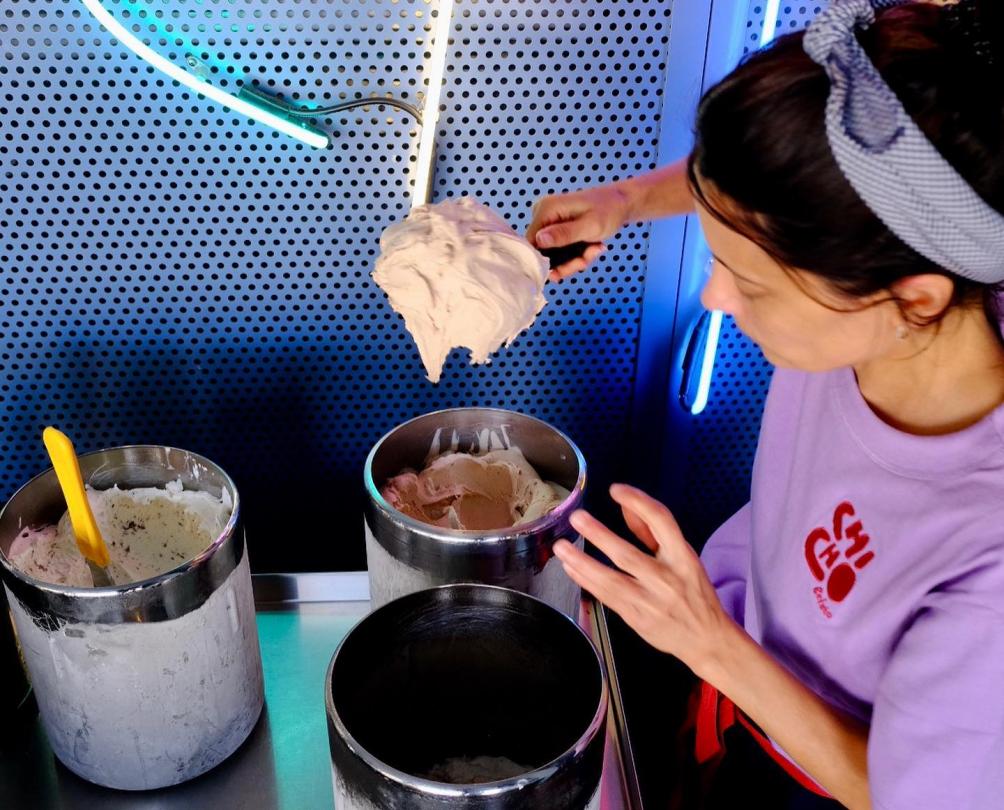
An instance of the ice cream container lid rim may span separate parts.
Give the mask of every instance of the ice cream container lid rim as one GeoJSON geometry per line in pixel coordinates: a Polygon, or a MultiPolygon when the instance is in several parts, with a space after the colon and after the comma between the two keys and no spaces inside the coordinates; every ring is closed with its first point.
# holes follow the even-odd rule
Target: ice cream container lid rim
{"type": "MultiPolygon", "coordinates": [[[[171,569],[154,577],[109,587],[89,587],[83,588],[46,582],[27,575],[12,565],[5,552],[0,548],[0,563],[8,574],[32,587],[69,597],[89,599],[141,591],[154,586],[161,586],[201,565],[215,554],[220,545],[235,531],[240,515],[240,496],[232,479],[220,466],[198,453],[166,445],[154,444],[132,444],[116,446],[82,453],[77,457],[82,461],[89,457],[114,451],[143,450],[154,448],[183,453],[200,462],[210,465],[218,471],[228,486],[233,503],[228,520],[216,537],[202,551],[171,569]]],[[[43,477],[55,473],[51,465],[34,476],[16,490],[0,511],[0,517],[21,492],[43,477]]]]}
{"type": "Polygon", "coordinates": [[[381,437],[370,450],[364,466],[364,481],[366,489],[374,504],[390,517],[414,532],[442,542],[462,544],[467,543],[494,543],[534,534],[555,522],[554,517],[561,518],[571,505],[580,502],[585,489],[587,474],[585,458],[576,444],[561,430],[534,416],[502,408],[480,407],[459,407],[438,410],[419,415],[396,426],[381,437]],[[486,530],[463,530],[432,526],[409,516],[392,507],[382,495],[372,475],[373,462],[383,443],[396,432],[417,421],[467,411],[485,412],[495,414],[510,414],[542,425],[568,444],[575,456],[579,472],[575,485],[569,488],[569,496],[547,514],[534,521],[506,529],[486,530]]]}
{"type": "Polygon", "coordinates": [[[533,595],[500,586],[478,583],[451,583],[405,595],[378,608],[362,619],[339,642],[328,665],[325,678],[325,705],[329,722],[335,725],[338,734],[352,753],[384,777],[405,787],[418,788],[428,793],[445,797],[486,796],[521,787],[543,780],[563,762],[581,755],[593,740],[605,721],[609,705],[609,688],[603,660],[596,646],[583,629],[575,620],[533,595]],[[409,774],[386,763],[365,749],[346,728],[335,706],[332,688],[332,676],[339,654],[354,631],[369,617],[391,608],[396,602],[451,589],[470,589],[500,591],[516,594],[519,598],[538,603],[559,616],[573,627],[592,650],[600,675],[600,694],[596,710],[586,729],[571,746],[552,760],[519,776],[485,783],[459,784],[445,783],[409,774]]]}

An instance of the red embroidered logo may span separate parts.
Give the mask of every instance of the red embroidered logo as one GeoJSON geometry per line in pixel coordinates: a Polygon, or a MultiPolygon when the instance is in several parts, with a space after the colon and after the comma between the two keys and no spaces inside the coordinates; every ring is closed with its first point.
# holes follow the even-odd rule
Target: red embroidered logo
{"type": "Polygon", "coordinates": [[[833,515],[832,535],[825,527],[817,527],[810,532],[805,542],[805,559],[814,578],[823,585],[814,587],[813,592],[821,612],[828,618],[833,618],[829,602],[838,603],[844,600],[852,590],[857,580],[857,573],[870,563],[875,557],[874,551],[866,550],[870,540],[860,519],[846,525],[856,515],[852,503],[845,501],[837,506],[833,515]]]}

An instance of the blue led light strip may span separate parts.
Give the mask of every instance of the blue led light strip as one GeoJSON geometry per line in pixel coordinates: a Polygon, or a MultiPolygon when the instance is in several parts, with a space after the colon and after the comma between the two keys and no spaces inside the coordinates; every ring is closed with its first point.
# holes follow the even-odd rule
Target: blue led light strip
{"type": "MultiPolygon", "coordinates": [[[[723,313],[719,311],[712,311],[707,339],[702,360],[697,392],[690,410],[693,415],[698,415],[704,410],[708,402],[723,318],[723,313]]],[[[760,43],[760,48],[766,47],[775,38],[780,8],[780,0],[768,0],[766,8],[760,43]]]]}

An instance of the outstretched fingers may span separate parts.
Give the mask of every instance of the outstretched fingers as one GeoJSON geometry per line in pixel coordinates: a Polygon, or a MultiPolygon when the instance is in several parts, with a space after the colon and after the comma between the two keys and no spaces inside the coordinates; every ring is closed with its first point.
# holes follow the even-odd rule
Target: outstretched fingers
{"type": "Polygon", "coordinates": [[[570,521],[572,527],[607,556],[617,568],[635,577],[643,576],[651,571],[655,564],[653,558],[616,534],[595,518],[584,510],[578,510],[572,514],[570,521]]]}
{"type": "MultiPolygon", "coordinates": [[[[657,543],[659,554],[671,562],[693,552],[683,535],[676,520],[668,508],[658,501],[635,487],[622,484],[615,484],[610,489],[611,496],[623,509],[631,512],[648,530],[648,536],[657,543]]],[[[632,526],[632,532],[637,530],[632,526]]]]}
{"type": "Polygon", "coordinates": [[[641,585],[631,576],[608,566],[592,558],[566,540],[558,540],[554,546],[554,551],[561,561],[566,572],[577,584],[620,615],[632,611],[643,591],[641,585]]]}

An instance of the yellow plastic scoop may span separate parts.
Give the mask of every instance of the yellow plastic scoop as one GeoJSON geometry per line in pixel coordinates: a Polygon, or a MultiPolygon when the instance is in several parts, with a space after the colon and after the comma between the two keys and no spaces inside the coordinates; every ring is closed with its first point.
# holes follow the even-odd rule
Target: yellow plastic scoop
{"type": "Polygon", "coordinates": [[[43,440],[51,460],[66,503],[77,544],[89,567],[95,587],[111,587],[113,583],[106,568],[110,560],[109,554],[88,502],[77,458],[72,443],[66,435],[52,427],[46,427],[43,433],[43,440]]]}

